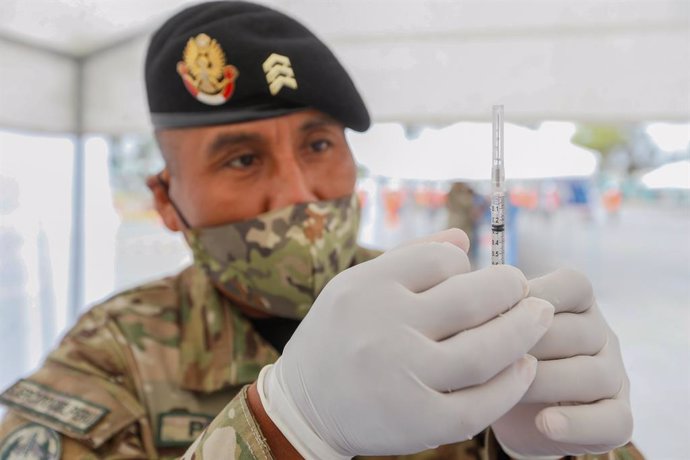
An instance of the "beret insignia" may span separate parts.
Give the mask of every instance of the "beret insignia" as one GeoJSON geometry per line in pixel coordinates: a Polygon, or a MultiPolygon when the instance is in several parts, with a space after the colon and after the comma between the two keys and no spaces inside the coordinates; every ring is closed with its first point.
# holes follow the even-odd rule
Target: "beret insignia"
{"type": "Polygon", "coordinates": [[[235,66],[226,64],[226,56],[220,44],[206,34],[202,33],[189,39],[183,51],[183,60],[178,62],[177,71],[189,93],[202,103],[210,105],[220,105],[226,102],[232,96],[235,86],[235,81],[240,73],[235,66]]]}
{"type": "Polygon", "coordinates": [[[294,90],[298,88],[297,82],[289,57],[275,53],[273,53],[261,64],[266,75],[266,78],[270,93],[274,96],[278,94],[283,87],[288,87],[294,90]]]}

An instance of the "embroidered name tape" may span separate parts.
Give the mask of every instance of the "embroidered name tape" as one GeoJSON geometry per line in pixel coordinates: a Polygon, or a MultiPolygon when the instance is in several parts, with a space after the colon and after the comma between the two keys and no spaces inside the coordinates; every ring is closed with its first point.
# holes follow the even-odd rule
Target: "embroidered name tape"
{"type": "Polygon", "coordinates": [[[54,390],[39,384],[23,379],[13,385],[0,395],[0,402],[12,407],[32,413],[36,417],[45,419],[62,424],[79,433],[86,433],[108,413],[109,409],[54,390]]]}

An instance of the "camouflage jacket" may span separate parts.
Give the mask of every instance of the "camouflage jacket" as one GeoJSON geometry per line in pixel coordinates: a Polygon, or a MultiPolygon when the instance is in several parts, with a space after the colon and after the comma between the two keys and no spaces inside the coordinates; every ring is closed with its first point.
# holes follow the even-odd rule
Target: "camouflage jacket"
{"type": "MultiPolygon", "coordinates": [[[[35,373],[17,382],[0,395],[0,400],[9,410],[0,424],[0,458],[65,459],[163,458],[208,459],[268,459],[280,457],[271,453],[246,402],[246,385],[255,380],[261,368],[277,359],[278,353],[226,299],[218,294],[206,276],[198,268],[190,267],[177,275],[118,294],[84,314],[35,373]]],[[[468,441],[407,457],[378,457],[421,460],[506,458],[491,437],[484,434],[468,441]]],[[[602,458],[641,459],[632,446],[602,458]]],[[[373,256],[363,250],[358,252],[358,262],[373,256]]]]}

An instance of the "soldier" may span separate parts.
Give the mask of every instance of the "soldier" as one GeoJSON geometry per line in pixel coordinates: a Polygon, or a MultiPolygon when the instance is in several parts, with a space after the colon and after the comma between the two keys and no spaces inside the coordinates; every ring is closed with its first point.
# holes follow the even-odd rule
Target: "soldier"
{"type": "MultiPolygon", "coordinates": [[[[403,455],[443,446],[408,458],[451,459],[577,455],[610,451],[628,441],[632,428],[627,381],[616,338],[599,314],[587,279],[564,269],[528,283],[518,269],[506,266],[471,272],[467,258],[468,240],[463,231],[449,230],[378,256],[357,246],[358,202],[354,194],[355,166],[344,136],[344,127],[362,131],[369,126],[369,114],[349,77],[325,45],[296,21],[267,7],[241,2],[215,2],[195,5],[170,18],[152,37],[146,61],[146,82],[152,121],[167,167],[148,181],[157,209],[168,229],[183,232],[194,254],[194,265],[176,275],[118,294],[84,314],[38,371],[7,389],[0,397],[9,410],[0,427],[0,458],[71,458],[338,459],[361,455],[403,455]]],[[[629,444],[623,454],[638,455],[629,444]]]]}
{"type": "MultiPolygon", "coordinates": [[[[477,239],[475,228],[477,224],[478,217],[482,215],[481,211],[475,209],[475,196],[474,192],[470,186],[462,182],[454,182],[448,192],[446,206],[448,214],[447,225],[448,228],[458,228],[463,230],[468,236],[471,246],[475,244],[477,239]]],[[[471,255],[476,257],[476,253],[471,255]]]]}

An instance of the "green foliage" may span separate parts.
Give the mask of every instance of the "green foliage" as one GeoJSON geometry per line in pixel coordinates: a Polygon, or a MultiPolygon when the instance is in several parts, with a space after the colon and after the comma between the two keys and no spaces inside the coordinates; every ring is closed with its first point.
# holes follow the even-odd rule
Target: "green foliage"
{"type": "Polygon", "coordinates": [[[579,124],[571,142],[577,145],[598,151],[604,156],[616,147],[626,144],[626,136],[623,129],[614,125],[598,124],[579,124]]]}

